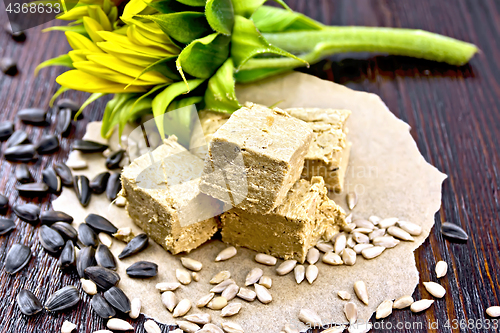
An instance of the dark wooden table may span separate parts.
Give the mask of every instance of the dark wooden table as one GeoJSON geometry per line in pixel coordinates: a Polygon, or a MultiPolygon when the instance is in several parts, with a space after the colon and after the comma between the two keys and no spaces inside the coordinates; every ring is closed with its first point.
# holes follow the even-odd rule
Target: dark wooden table
{"type": "MultiPolygon", "coordinates": [[[[413,137],[426,160],[448,175],[443,187],[442,207],[436,216],[436,225],[429,238],[415,253],[421,280],[432,280],[434,264],[439,260],[446,260],[450,265],[449,275],[441,281],[447,291],[445,298],[436,302],[431,311],[416,315],[408,311],[397,311],[384,322],[384,326],[373,332],[494,332],[479,326],[485,323],[487,307],[500,304],[500,253],[499,249],[500,227],[500,64],[500,2],[495,0],[416,1],[412,0],[289,0],[290,7],[328,24],[420,28],[475,43],[483,51],[466,66],[458,67],[403,57],[377,56],[367,54],[339,55],[313,66],[307,72],[352,88],[378,94],[394,114],[411,125],[413,137]],[[472,236],[467,244],[454,244],[443,239],[439,232],[441,221],[451,221],[462,226],[472,236]],[[462,323],[462,329],[446,327],[446,323],[453,325],[462,323]]],[[[57,260],[46,253],[38,243],[38,228],[17,220],[18,228],[8,235],[0,237],[0,262],[4,262],[7,250],[16,242],[30,246],[35,255],[28,268],[12,277],[0,269],[0,332],[59,332],[62,322],[66,319],[78,324],[79,332],[90,332],[104,328],[104,322],[90,312],[88,296],[75,309],[56,315],[45,314],[28,318],[22,315],[15,304],[15,297],[22,288],[33,289],[42,300],[61,286],[77,282],[76,274],[61,273],[57,267],[57,260]]],[[[44,69],[37,78],[33,74],[36,64],[70,50],[62,33],[41,33],[43,26],[27,30],[28,37],[25,43],[14,42],[5,32],[0,32],[0,55],[15,58],[19,63],[20,73],[14,77],[0,75],[0,120],[14,120],[18,109],[34,106],[47,106],[50,98],[57,88],[54,78],[63,71],[59,68],[44,69]]],[[[2,158],[0,168],[0,192],[9,196],[11,205],[24,202],[13,189],[15,184],[13,173],[16,167],[2,158]]],[[[76,124],[72,138],[79,138],[83,135],[86,123],[102,117],[105,101],[98,101],[86,110],[84,119],[76,124]]],[[[30,167],[37,179],[42,179],[39,170],[57,160],[64,160],[69,152],[70,139],[63,139],[60,153],[44,157],[30,167]]],[[[16,128],[28,128],[32,142],[55,129],[53,124],[50,128],[26,126],[16,122],[16,128]]],[[[420,284],[413,295],[417,299],[430,296],[420,284]]],[[[0,7],[0,23],[7,22],[3,3],[0,7]]],[[[82,93],[70,93],[70,97],[83,101],[86,95],[82,93]]],[[[43,210],[50,208],[50,199],[40,201],[43,210]]],[[[142,317],[137,323],[137,332],[142,332],[142,317]]]]}

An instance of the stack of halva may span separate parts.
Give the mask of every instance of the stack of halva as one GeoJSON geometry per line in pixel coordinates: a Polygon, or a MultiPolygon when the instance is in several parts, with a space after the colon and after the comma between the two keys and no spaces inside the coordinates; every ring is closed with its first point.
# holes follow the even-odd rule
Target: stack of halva
{"type": "Polygon", "coordinates": [[[350,114],[348,110],[316,109],[273,109],[250,103],[228,116],[206,111],[200,112],[201,127],[204,135],[192,136],[190,151],[178,144],[174,136],[168,137],[162,146],[132,162],[122,173],[123,194],[127,199],[127,209],[131,218],[158,243],[174,254],[193,250],[208,240],[220,229],[222,241],[235,246],[240,246],[285,259],[293,259],[304,262],[308,250],[321,239],[330,240],[345,223],[345,212],[332,200],[327,197],[328,190],[341,191],[349,157],[350,145],[347,140],[347,130],[345,124],[350,114]]]}

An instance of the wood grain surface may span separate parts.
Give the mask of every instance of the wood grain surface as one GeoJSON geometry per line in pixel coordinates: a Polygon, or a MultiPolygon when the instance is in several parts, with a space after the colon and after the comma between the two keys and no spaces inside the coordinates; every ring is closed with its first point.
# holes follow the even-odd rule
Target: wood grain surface
{"type": "MultiPolygon", "coordinates": [[[[408,310],[395,311],[387,320],[373,322],[379,327],[372,332],[493,332],[498,330],[484,328],[486,321],[485,308],[500,304],[500,253],[499,249],[500,225],[500,101],[500,2],[495,0],[462,0],[446,1],[424,0],[288,0],[289,6],[329,25],[357,25],[414,28],[424,29],[475,43],[482,51],[467,66],[459,67],[402,57],[367,54],[347,54],[335,56],[303,71],[356,89],[378,94],[395,115],[411,125],[411,133],[426,160],[448,175],[443,187],[442,207],[436,216],[436,225],[429,238],[415,253],[417,264],[422,281],[435,281],[434,266],[438,260],[446,260],[450,265],[448,276],[440,280],[448,294],[433,305],[432,309],[421,314],[413,314],[408,310]],[[438,231],[442,221],[451,221],[462,226],[472,236],[466,244],[457,244],[444,240],[438,231]],[[450,325],[463,324],[455,328],[446,326],[447,321],[450,325]]],[[[7,251],[15,242],[31,246],[34,256],[27,268],[12,277],[0,269],[0,332],[59,332],[63,321],[69,320],[77,324],[80,333],[106,328],[104,321],[91,313],[88,296],[74,309],[53,315],[46,313],[29,318],[22,315],[15,304],[15,297],[22,288],[31,289],[43,302],[55,290],[78,281],[76,273],[61,273],[57,266],[57,259],[47,254],[38,243],[38,228],[16,219],[17,229],[8,235],[0,237],[0,263],[4,262],[7,251]]],[[[68,51],[69,47],[62,33],[41,33],[42,29],[56,23],[50,22],[42,26],[27,30],[28,38],[24,43],[16,43],[4,32],[0,30],[0,57],[13,57],[18,61],[20,72],[16,77],[0,75],[0,120],[15,120],[16,112],[22,108],[36,106],[47,107],[49,99],[57,89],[55,79],[63,70],[59,68],[44,69],[37,78],[33,74],[36,64],[68,51]]],[[[0,193],[8,195],[11,205],[25,202],[14,189],[15,181],[13,175],[16,165],[5,161],[0,159],[0,193]]],[[[41,169],[67,157],[71,141],[63,137],[61,150],[56,154],[45,156],[29,167],[37,179],[41,180],[41,169]]],[[[76,123],[71,138],[81,138],[87,122],[101,119],[106,100],[99,100],[86,110],[84,119],[76,123]]],[[[44,134],[54,132],[55,118],[50,127],[27,126],[16,120],[16,129],[25,128],[34,143],[44,134]]],[[[420,284],[413,295],[417,299],[431,297],[420,284]]],[[[139,320],[132,322],[138,332],[144,332],[142,315],[139,320]]],[[[87,94],[73,92],[67,95],[82,102],[87,94]]],[[[3,25],[7,20],[3,2],[0,6],[0,21],[3,25]]],[[[38,202],[44,211],[50,208],[50,197],[38,202]]],[[[13,216],[10,209],[5,215],[13,216]]],[[[163,326],[163,333],[170,329],[163,326]]]]}

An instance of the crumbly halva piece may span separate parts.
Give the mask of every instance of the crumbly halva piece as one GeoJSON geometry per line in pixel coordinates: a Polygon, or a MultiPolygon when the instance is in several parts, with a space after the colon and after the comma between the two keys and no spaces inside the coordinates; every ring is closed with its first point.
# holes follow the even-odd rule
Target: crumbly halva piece
{"type": "Polygon", "coordinates": [[[215,217],[222,212],[222,203],[219,201],[200,192],[199,183],[204,164],[203,160],[193,155],[178,143],[176,136],[172,136],[152,152],[141,156],[135,160],[122,171],[123,196],[127,199],[127,210],[129,215],[137,225],[143,229],[149,236],[166,249],[174,254],[194,249],[211,238],[218,228],[218,223],[215,217]]]}
{"type": "Polygon", "coordinates": [[[345,213],[341,207],[328,198],[324,180],[320,177],[313,177],[310,181],[303,179],[297,181],[287,195],[282,204],[266,215],[252,213],[242,209],[234,208],[221,215],[222,228],[221,233],[223,241],[232,245],[246,247],[261,253],[265,253],[288,260],[293,259],[303,263],[309,249],[315,245],[322,238],[329,238],[338,232],[340,227],[345,226],[345,213]]]}
{"type": "Polygon", "coordinates": [[[326,185],[329,190],[342,191],[350,153],[351,143],[347,141],[347,135],[348,131],[345,125],[352,111],[347,110],[308,108],[290,108],[284,110],[291,115],[306,122],[314,132],[314,136],[305,160],[304,168],[302,172],[302,177],[306,179],[310,179],[315,176],[322,176],[325,180],[326,185]]]}
{"type": "MultiPolygon", "coordinates": [[[[310,126],[314,133],[313,139],[305,159],[302,177],[306,179],[310,179],[314,176],[322,176],[325,180],[326,185],[329,190],[333,190],[340,193],[343,189],[344,179],[348,164],[351,147],[351,143],[347,141],[348,130],[345,125],[347,120],[351,113],[349,110],[323,109],[313,108],[293,108],[284,110],[289,114],[304,121],[310,126]]],[[[199,113],[201,127],[197,134],[192,136],[190,146],[190,150],[199,157],[204,159],[207,153],[206,145],[211,139],[214,133],[229,119],[230,115],[217,112],[203,111],[199,113]]]]}
{"type": "Polygon", "coordinates": [[[258,105],[253,104],[248,107],[244,107],[233,113],[229,120],[214,133],[209,144],[209,153],[206,159],[205,167],[200,186],[201,191],[231,205],[251,212],[264,214],[269,212],[282,203],[288,191],[300,177],[308,149],[313,136],[313,132],[306,123],[291,116],[279,108],[271,109],[258,105]]]}

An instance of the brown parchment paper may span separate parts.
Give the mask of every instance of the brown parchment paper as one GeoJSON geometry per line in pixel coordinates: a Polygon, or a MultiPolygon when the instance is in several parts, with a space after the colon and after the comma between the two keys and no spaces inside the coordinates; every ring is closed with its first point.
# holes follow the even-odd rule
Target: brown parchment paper
{"type": "MultiPolygon", "coordinates": [[[[212,276],[222,270],[229,270],[237,283],[243,287],[246,274],[253,268],[259,265],[273,280],[272,293],[273,301],[266,306],[257,300],[249,303],[236,297],[232,302],[244,303],[240,314],[224,320],[236,321],[244,328],[246,333],[269,332],[279,332],[286,322],[305,331],[307,327],[298,321],[298,312],[304,307],[318,312],[324,323],[346,323],[343,311],[344,302],[338,298],[337,291],[344,290],[351,292],[359,310],[358,319],[366,321],[382,301],[412,294],[419,279],[413,252],[424,241],[433,225],[435,212],[439,209],[441,200],[441,183],[447,177],[425,161],[410,134],[408,125],[395,117],[377,95],[357,91],[301,73],[293,73],[254,84],[237,86],[237,93],[239,100],[271,105],[279,102],[278,107],[292,107],[346,108],[353,111],[348,123],[349,139],[353,144],[346,179],[346,188],[344,194],[332,195],[333,199],[347,210],[345,203],[345,193],[349,191],[357,191],[360,201],[353,211],[354,216],[368,218],[371,214],[383,217],[397,217],[417,223],[423,227],[423,235],[416,237],[416,242],[401,242],[396,248],[387,250],[375,260],[365,260],[359,255],[355,266],[331,266],[318,262],[319,278],[311,285],[305,281],[297,286],[292,273],[281,277],[275,273],[275,267],[267,267],[254,262],[255,252],[241,248],[236,257],[226,262],[215,263],[214,259],[217,253],[226,246],[219,241],[211,241],[186,256],[202,261],[201,280],[179,288],[176,292],[179,299],[188,298],[194,303],[211,288],[208,282],[212,276]],[[365,280],[369,295],[369,305],[365,306],[354,297],[353,281],[365,280]]],[[[175,269],[181,267],[179,254],[175,257],[150,240],[150,246],[140,254],[119,261],[118,271],[122,278],[119,285],[130,298],[140,297],[143,305],[142,312],[164,323],[175,323],[174,319],[161,303],[159,292],[155,290],[155,283],[166,281],[175,282],[175,269]],[[158,276],[148,280],[129,279],[124,270],[139,259],[156,262],[159,266],[158,276]]],[[[104,195],[94,196],[86,209],[82,208],[72,190],[65,188],[60,197],[52,203],[54,209],[66,212],[74,217],[76,223],[82,222],[88,213],[96,213],[107,217],[118,227],[131,226],[136,233],[140,232],[123,209],[111,204],[104,195]]],[[[102,154],[88,155],[89,169],[74,172],[92,177],[105,169],[102,154]]],[[[100,123],[90,123],[85,138],[102,141],[99,135],[100,123]]],[[[189,313],[206,312],[211,313],[213,322],[219,323],[223,321],[219,311],[194,308],[189,313]]],[[[116,256],[125,245],[115,240],[111,249],[116,256]]],[[[116,145],[117,136],[111,139],[111,145],[116,145]]]]}

